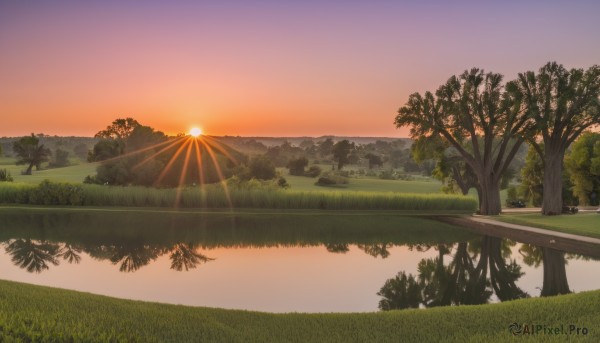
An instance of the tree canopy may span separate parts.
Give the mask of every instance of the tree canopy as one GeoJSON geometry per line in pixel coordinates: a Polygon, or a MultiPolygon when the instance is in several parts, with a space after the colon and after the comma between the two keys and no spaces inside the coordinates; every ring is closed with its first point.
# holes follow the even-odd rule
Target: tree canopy
{"type": "Polygon", "coordinates": [[[481,192],[480,210],[481,214],[498,214],[501,208],[499,192],[499,181],[524,140],[519,135],[528,128],[530,122],[522,102],[522,97],[514,83],[510,82],[503,86],[501,74],[485,73],[482,69],[473,68],[458,76],[453,76],[443,85],[439,87],[435,95],[428,91],[423,94],[415,93],[410,96],[406,104],[399,109],[395,121],[397,127],[410,126],[410,132],[413,139],[424,137],[437,137],[445,141],[456,150],[458,154],[473,171],[477,177],[481,192]]]}
{"type": "Polygon", "coordinates": [[[554,62],[550,62],[540,68],[537,74],[531,71],[519,74],[516,85],[523,97],[528,109],[529,114],[536,124],[533,131],[528,132],[525,136],[540,156],[544,164],[544,193],[542,209],[542,213],[549,215],[560,214],[563,206],[562,191],[562,178],[563,162],[566,150],[582,132],[591,126],[600,124],[600,66],[595,65],[586,70],[573,68],[568,70],[563,66],[554,62]]]}
{"type": "Polygon", "coordinates": [[[31,136],[25,136],[13,143],[13,150],[16,154],[18,158],[16,165],[29,165],[24,173],[26,175],[31,175],[34,165],[38,171],[41,167],[41,164],[48,161],[51,154],[51,150],[39,144],[39,138],[32,133],[31,136]]]}

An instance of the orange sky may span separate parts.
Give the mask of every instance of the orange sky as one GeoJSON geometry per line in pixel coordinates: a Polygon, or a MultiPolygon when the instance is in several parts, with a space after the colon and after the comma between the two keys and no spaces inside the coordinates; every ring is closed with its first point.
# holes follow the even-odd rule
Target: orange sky
{"type": "Polygon", "coordinates": [[[408,132],[395,129],[393,122],[396,111],[414,91],[434,90],[450,76],[476,66],[514,77],[517,72],[535,69],[554,59],[568,67],[587,67],[599,62],[600,44],[591,44],[600,28],[597,3],[583,1],[575,5],[548,6],[542,9],[515,3],[476,6],[460,1],[451,6],[444,2],[392,4],[384,2],[344,2],[343,6],[309,1],[285,4],[270,1],[236,2],[209,5],[192,2],[144,2],[112,1],[96,3],[69,1],[0,2],[0,136],[15,136],[36,133],[91,136],[116,118],[129,116],[167,133],[187,132],[191,126],[198,126],[211,135],[280,136],[354,135],[359,136],[406,136],[408,132]]]}

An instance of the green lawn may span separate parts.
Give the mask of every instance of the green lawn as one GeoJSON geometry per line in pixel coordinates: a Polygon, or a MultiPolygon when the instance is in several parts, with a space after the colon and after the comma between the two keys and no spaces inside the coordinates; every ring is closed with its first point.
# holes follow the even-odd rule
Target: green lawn
{"type": "Polygon", "coordinates": [[[64,182],[81,183],[86,175],[93,175],[96,173],[97,163],[92,163],[82,162],[76,165],[66,167],[47,169],[36,171],[34,167],[32,175],[21,175],[21,172],[26,169],[26,165],[15,165],[15,159],[4,157],[0,159],[0,169],[7,169],[11,174],[15,182],[33,183],[37,184],[45,179],[49,179],[53,181],[64,182]]]}
{"type": "Polygon", "coordinates": [[[360,178],[349,178],[349,184],[330,187],[318,186],[314,185],[318,178],[312,178],[301,176],[295,176],[283,174],[293,190],[308,191],[312,191],[317,190],[322,191],[326,190],[343,191],[357,191],[380,192],[418,193],[441,193],[441,182],[431,179],[426,181],[422,180],[407,181],[399,180],[385,180],[381,179],[364,177],[360,178]]]}
{"type": "Polygon", "coordinates": [[[600,238],[600,215],[593,213],[581,213],[574,215],[548,216],[543,216],[538,213],[528,213],[524,214],[503,214],[492,218],[504,222],[531,226],[568,233],[600,238]]]}
{"type": "Polygon", "coordinates": [[[0,341],[47,342],[80,341],[186,342],[344,342],[403,341],[426,342],[454,341],[458,342],[523,341],[537,340],[562,341],[568,338],[569,325],[586,328],[587,334],[570,337],[582,341],[597,342],[600,338],[600,291],[587,292],[554,297],[527,299],[489,305],[451,307],[371,313],[332,314],[274,314],[244,311],[170,305],[123,300],[77,292],[5,281],[0,281],[0,341]],[[514,322],[555,327],[564,326],[565,333],[560,336],[539,333],[528,336],[514,337],[509,331],[509,325],[514,322]]]}

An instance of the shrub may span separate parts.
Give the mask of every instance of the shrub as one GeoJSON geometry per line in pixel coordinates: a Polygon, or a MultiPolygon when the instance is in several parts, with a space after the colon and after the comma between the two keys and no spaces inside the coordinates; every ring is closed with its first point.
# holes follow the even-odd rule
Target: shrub
{"type": "Polygon", "coordinates": [[[332,173],[327,173],[320,177],[316,183],[316,185],[323,186],[340,185],[344,184],[348,184],[348,179],[345,177],[341,175],[332,173]]]}
{"type": "Polygon", "coordinates": [[[305,168],[308,164],[308,159],[305,157],[301,157],[299,158],[290,160],[287,165],[287,167],[289,170],[290,175],[304,175],[305,171],[305,168]]]}
{"type": "Polygon", "coordinates": [[[319,166],[313,165],[306,171],[304,175],[308,177],[312,177],[313,178],[318,176],[322,173],[322,169],[319,166]]]}
{"type": "Polygon", "coordinates": [[[83,190],[81,186],[67,183],[54,183],[48,180],[44,180],[35,188],[30,191],[28,197],[28,204],[45,205],[79,205],[83,204],[83,190]]]}
{"type": "Polygon", "coordinates": [[[9,172],[5,169],[0,169],[0,182],[12,182],[13,180],[12,176],[11,176],[10,172],[9,172]]]}

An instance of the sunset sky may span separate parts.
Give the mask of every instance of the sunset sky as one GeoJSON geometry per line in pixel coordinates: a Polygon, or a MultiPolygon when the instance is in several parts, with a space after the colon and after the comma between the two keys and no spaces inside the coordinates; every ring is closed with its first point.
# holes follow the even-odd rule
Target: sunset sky
{"type": "Polygon", "coordinates": [[[434,90],[451,76],[471,67],[502,73],[508,80],[525,70],[536,70],[548,61],[554,60],[568,67],[589,67],[600,62],[600,1],[461,1],[182,1],[0,1],[0,136],[17,136],[32,133],[91,136],[116,118],[128,116],[170,134],[187,131],[194,125],[213,135],[270,136],[301,136],[340,135],[404,137],[408,131],[395,129],[393,123],[396,110],[405,103],[410,93],[434,90]]]}

